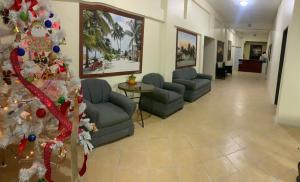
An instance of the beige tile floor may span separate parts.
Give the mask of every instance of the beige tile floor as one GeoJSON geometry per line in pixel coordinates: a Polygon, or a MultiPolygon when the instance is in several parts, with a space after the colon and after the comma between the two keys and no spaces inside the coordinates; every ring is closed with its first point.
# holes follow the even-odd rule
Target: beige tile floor
{"type": "MultiPolygon", "coordinates": [[[[218,80],[214,83],[212,92],[193,103],[186,103],[185,108],[167,119],[163,120],[153,115],[145,121],[145,128],[141,128],[136,122],[134,136],[97,148],[90,156],[88,163],[88,170],[82,181],[87,182],[294,182],[297,175],[296,167],[300,157],[300,142],[300,129],[281,126],[274,123],[275,108],[272,104],[267,91],[265,79],[258,74],[242,73],[235,73],[233,77],[223,80],[218,80]]],[[[0,168],[0,181],[17,181],[17,172],[12,164],[7,168],[0,168]]],[[[57,170],[53,169],[53,179],[57,182],[69,182],[70,167],[66,166],[57,170]]]]}
{"type": "Polygon", "coordinates": [[[152,116],[145,121],[145,128],[141,128],[137,123],[134,136],[110,144],[96,149],[90,158],[88,172],[83,181],[93,182],[220,182],[294,182],[297,175],[296,165],[300,158],[299,143],[300,129],[281,126],[274,123],[275,108],[272,104],[266,88],[266,80],[258,74],[244,73],[237,73],[232,77],[225,80],[218,80],[214,83],[212,92],[193,103],[186,103],[184,109],[165,120],[152,116]]]}

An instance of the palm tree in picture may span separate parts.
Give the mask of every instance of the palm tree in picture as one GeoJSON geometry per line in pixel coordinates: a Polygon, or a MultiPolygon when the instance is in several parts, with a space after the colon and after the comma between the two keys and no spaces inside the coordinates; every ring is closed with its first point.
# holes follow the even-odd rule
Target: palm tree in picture
{"type": "Polygon", "coordinates": [[[84,45],[86,49],[86,58],[85,68],[88,68],[90,63],[89,62],[89,52],[93,50],[96,51],[100,51],[107,52],[109,51],[109,47],[105,45],[106,41],[106,40],[105,36],[111,32],[110,27],[113,23],[113,20],[110,14],[106,12],[103,12],[99,10],[94,11],[88,10],[84,10],[83,13],[83,39],[84,45]]]}
{"type": "Polygon", "coordinates": [[[117,22],[113,24],[112,36],[113,38],[117,43],[118,49],[118,53],[120,54],[122,43],[122,39],[124,38],[125,34],[125,33],[122,27],[117,23],[117,22]]]}
{"type": "MultiPolygon", "coordinates": [[[[131,20],[133,21],[128,21],[127,24],[129,25],[130,29],[125,32],[125,34],[131,37],[129,44],[129,46],[132,50],[132,57],[134,57],[134,45],[136,45],[137,49],[140,50],[141,48],[141,44],[142,34],[141,36],[142,25],[141,21],[137,20],[131,20]]],[[[139,57],[138,58],[137,56],[136,61],[139,61],[139,57]]]]}
{"type": "Polygon", "coordinates": [[[120,30],[119,28],[121,26],[116,22],[115,22],[112,27],[113,27],[111,37],[112,35],[112,38],[117,42],[118,50],[120,49],[120,45],[118,41],[115,40],[118,40],[120,35],[119,29],[120,30]]]}

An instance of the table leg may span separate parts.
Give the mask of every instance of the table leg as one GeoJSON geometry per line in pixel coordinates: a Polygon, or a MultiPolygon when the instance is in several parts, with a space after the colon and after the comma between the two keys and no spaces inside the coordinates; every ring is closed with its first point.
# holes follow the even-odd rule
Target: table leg
{"type": "Polygon", "coordinates": [[[144,121],[141,107],[140,105],[141,103],[142,96],[140,96],[138,105],[140,113],[142,124],[143,129],[144,127],[144,121]]]}

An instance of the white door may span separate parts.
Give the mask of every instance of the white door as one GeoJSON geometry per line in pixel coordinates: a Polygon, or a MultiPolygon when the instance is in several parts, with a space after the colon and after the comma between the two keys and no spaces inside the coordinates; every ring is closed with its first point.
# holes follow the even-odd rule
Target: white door
{"type": "Polygon", "coordinates": [[[243,59],[243,55],[242,48],[236,47],[235,46],[235,50],[234,53],[235,51],[234,62],[234,70],[238,71],[239,65],[239,59],[243,59]]]}

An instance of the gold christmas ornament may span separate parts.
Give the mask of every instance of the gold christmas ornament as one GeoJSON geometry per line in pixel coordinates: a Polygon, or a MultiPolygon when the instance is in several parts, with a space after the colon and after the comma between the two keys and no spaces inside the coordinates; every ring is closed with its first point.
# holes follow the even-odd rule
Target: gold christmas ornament
{"type": "Polygon", "coordinates": [[[28,112],[24,111],[20,114],[21,116],[21,118],[26,120],[29,121],[31,116],[32,115],[28,112]]]}
{"type": "Polygon", "coordinates": [[[65,159],[67,154],[67,149],[66,151],[65,147],[61,147],[59,150],[58,158],[59,157],[61,159],[65,159]]]}
{"type": "Polygon", "coordinates": [[[20,32],[18,27],[16,25],[13,30],[15,34],[16,33],[19,33],[20,32]]]}
{"type": "Polygon", "coordinates": [[[55,61],[57,58],[57,54],[53,52],[50,52],[48,56],[49,61],[48,65],[49,63],[49,66],[53,65],[55,61]]]}
{"type": "Polygon", "coordinates": [[[98,130],[98,129],[95,124],[96,123],[91,123],[92,129],[93,132],[97,132],[98,130]]]}
{"type": "MultiPolygon", "coordinates": [[[[22,34],[18,32],[16,36],[15,42],[20,42],[22,37],[21,35],[22,34]]],[[[17,27],[16,26],[16,28],[17,28],[17,27]]]]}
{"type": "Polygon", "coordinates": [[[65,38],[63,38],[63,39],[60,43],[60,45],[67,45],[65,38]]]}

